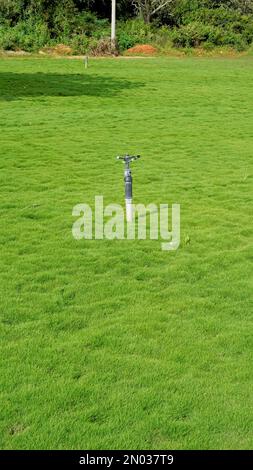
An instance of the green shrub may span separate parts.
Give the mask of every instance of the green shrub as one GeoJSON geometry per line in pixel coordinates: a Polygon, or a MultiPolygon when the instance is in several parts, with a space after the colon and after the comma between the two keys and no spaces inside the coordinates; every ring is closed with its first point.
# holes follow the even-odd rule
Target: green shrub
{"type": "Polygon", "coordinates": [[[176,2],[172,11],[173,24],[171,25],[178,26],[179,26],[183,24],[187,24],[193,21],[193,17],[191,15],[195,13],[199,8],[199,0],[181,0],[176,2]]]}
{"type": "Polygon", "coordinates": [[[128,49],[132,47],[139,42],[138,41],[134,36],[129,35],[129,33],[128,33],[123,30],[121,30],[118,35],[117,42],[118,47],[121,52],[128,49]]]}
{"type": "Polygon", "coordinates": [[[215,47],[213,43],[208,41],[206,41],[202,46],[205,51],[212,51],[215,47]]]}
{"type": "Polygon", "coordinates": [[[228,43],[233,46],[245,47],[253,41],[253,15],[243,15],[238,11],[226,8],[221,6],[221,7],[212,9],[200,7],[191,11],[189,11],[183,16],[182,21],[185,26],[195,23],[200,23],[209,26],[213,26],[219,28],[223,31],[224,39],[224,43],[228,43]],[[241,34],[241,38],[237,37],[241,34]],[[229,41],[229,37],[232,39],[229,41]]]}
{"type": "Polygon", "coordinates": [[[153,41],[158,47],[165,48],[169,45],[170,47],[171,45],[171,31],[167,26],[163,26],[156,30],[153,36],[153,41]]]}
{"type": "Polygon", "coordinates": [[[88,37],[95,37],[98,39],[102,38],[101,37],[110,35],[110,23],[108,19],[103,19],[97,18],[97,17],[94,13],[88,12],[84,12],[80,14],[79,14],[77,22],[79,25],[79,29],[75,32],[81,32],[85,33],[88,37]]]}
{"type": "Polygon", "coordinates": [[[15,36],[12,29],[7,27],[7,28],[3,26],[0,26],[0,49],[7,50],[16,50],[18,46],[17,45],[16,37],[15,36]]]}
{"type": "Polygon", "coordinates": [[[235,4],[230,3],[229,5],[218,1],[214,2],[206,0],[180,0],[180,2],[176,2],[174,9],[172,9],[172,14],[174,22],[182,31],[175,33],[173,31],[174,42],[189,44],[195,43],[199,44],[199,37],[195,38],[196,26],[194,27],[191,25],[203,25],[207,28],[208,27],[218,28],[220,33],[217,38],[217,31],[213,30],[215,38],[214,43],[210,33],[207,40],[201,39],[202,33],[206,34],[201,26],[197,27],[200,34],[201,45],[207,41],[216,45],[229,45],[240,49],[245,48],[253,42],[253,17],[252,12],[248,11],[248,14],[242,14],[235,4]]]}
{"type": "Polygon", "coordinates": [[[224,7],[216,8],[215,9],[199,7],[199,8],[185,14],[182,21],[185,25],[196,21],[207,25],[211,25],[219,27],[226,27],[237,21],[240,21],[241,15],[240,13],[234,10],[231,10],[224,7]]]}
{"type": "Polygon", "coordinates": [[[43,24],[33,24],[27,21],[25,22],[19,22],[16,26],[12,27],[0,27],[0,48],[7,50],[16,50],[21,49],[27,51],[36,51],[45,45],[46,45],[50,38],[50,36],[46,25],[42,23],[43,24]]]}
{"type": "MultiPolygon", "coordinates": [[[[253,40],[253,16],[246,16],[242,15],[240,23],[240,25],[243,25],[243,29],[240,30],[243,40],[248,44],[252,44],[253,40]]],[[[238,32],[238,28],[237,24],[234,24],[233,29],[234,32],[238,32]]]]}
{"type": "Polygon", "coordinates": [[[86,35],[82,34],[76,34],[75,36],[74,34],[69,42],[70,47],[73,49],[73,53],[76,54],[85,54],[88,52],[89,48],[90,41],[88,37],[86,35]]]}
{"type": "Polygon", "coordinates": [[[222,45],[226,46],[230,46],[239,51],[242,51],[246,49],[247,45],[240,34],[238,34],[231,32],[227,31],[229,32],[225,32],[222,38],[222,45]]]}
{"type": "Polygon", "coordinates": [[[219,28],[202,24],[202,23],[195,22],[182,27],[176,28],[172,31],[172,43],[174,47],[197,47],[201,45],[206,42],[210,42],[214,45],[220,45],[222,42],[222,30],[219,28]]]}
{"type": "Polygon", "coordinates": [[[152,24],[148,24],[144,23],[144,21],[140,19],[131,19],[133,20],[128,20],[123,23],[121,23],[121,26],[123,26],[124,31],[134,37],[140,42],[144,42],[147,38],[151,39],[152,38],[153,30],[152,24]]]}
{"type": "Polygon", "coordinates": [[[172,32],[172,43],[174,47],[181,47],[185,48],[202,46],[207,43],[207,48],[218,46],[230,46],[239,51],[246,49],[248,44],[251,42],[249,33],[248,37],[236,32],[229,28],[226,29],[211,25],[207,25],[198,22],[194,22],[189,24],[181,26],[180,28],[175,28],[172,32]]]}
{"type": "Polygon", "coordinates": [[[138,19],[128,20],[125,22],[119,22],[118,27],[118,46],[120,51],[125,50],[137,44],[143,44],[152,40],[154,36],[154,30],[153,26],[149,24],[145,24],[142,20],[138,19]]]}

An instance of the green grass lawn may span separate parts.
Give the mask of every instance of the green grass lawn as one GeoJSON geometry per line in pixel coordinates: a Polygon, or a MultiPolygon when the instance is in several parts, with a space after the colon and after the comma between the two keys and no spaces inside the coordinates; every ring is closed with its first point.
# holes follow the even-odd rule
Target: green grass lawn
{"type": "Polygon", "coordinates": [[[1,58],[0,63],[0,169],[1,267],[0,282],[1,338],[0,403],[0,447],[6,449],[243,449],[253,447],[252,340],[252,246],[253,58],[219,59],[176,58],[91,60],[88,71],[80,60],[33,58],[23,59],[1,58]],[[135,203],[181,203],[181,246],[176,252],[162,252],[160,241],[90,240],[75,241],[72,236],[72,207],[79,203],[89,203],[93,208],[95,195],[103,195],[106,203],[124,203],[123,167],[114,157],[125,152],[139,153],[144,157],[133,166],[135,203]]]}

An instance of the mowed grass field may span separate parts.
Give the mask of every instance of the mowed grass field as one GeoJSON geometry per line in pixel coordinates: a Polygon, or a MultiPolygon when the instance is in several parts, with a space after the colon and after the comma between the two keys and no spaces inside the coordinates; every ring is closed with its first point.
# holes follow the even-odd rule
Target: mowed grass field
{"type": "Polygon", "coordinates": [[[85,70],[82,60],[35,58],[1,58],[0,63],[0,180],[1,190],[0,221],[1,264],[0,283],[1,312],[0,393],[0,447],[4,449],[247,449],[253,446],[252,340],[252,249],[253,59],[172,58],[91,60],[89,69],[85,70]],[[79,203],[87,203],[94,207],[94,195],[104,195],[104,203],[124,203],[123,165],[115,160],[116,154],[141,153],[143,158],[133,165],[135,203],[179,203],[181,207],[181,246],[176,252],[163,252],[159,240],[74,240],[71,233],[73,221],[72,208],[79,203]]]}

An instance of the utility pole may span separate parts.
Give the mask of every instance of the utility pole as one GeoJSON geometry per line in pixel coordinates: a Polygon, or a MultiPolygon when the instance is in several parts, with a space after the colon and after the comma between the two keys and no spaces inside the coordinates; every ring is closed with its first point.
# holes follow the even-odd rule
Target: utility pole
{"type": "Polygon", "coordinates": [[[111,45],[113,52],[116,48],[116,0],[112,0],[111,17],[111,45]]]}

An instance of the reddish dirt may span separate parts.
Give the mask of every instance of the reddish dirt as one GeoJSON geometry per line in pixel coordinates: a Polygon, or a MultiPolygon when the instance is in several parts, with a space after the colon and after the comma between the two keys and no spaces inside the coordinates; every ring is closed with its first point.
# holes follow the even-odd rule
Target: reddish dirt
{"type": "Polygon", "coordinates": [[[127,50],[127,54],[143,54],[152,55],[158,52],[156,48],[150,45],[149,45],[143,44],[145,45],[137,45],[127,50]]]}

